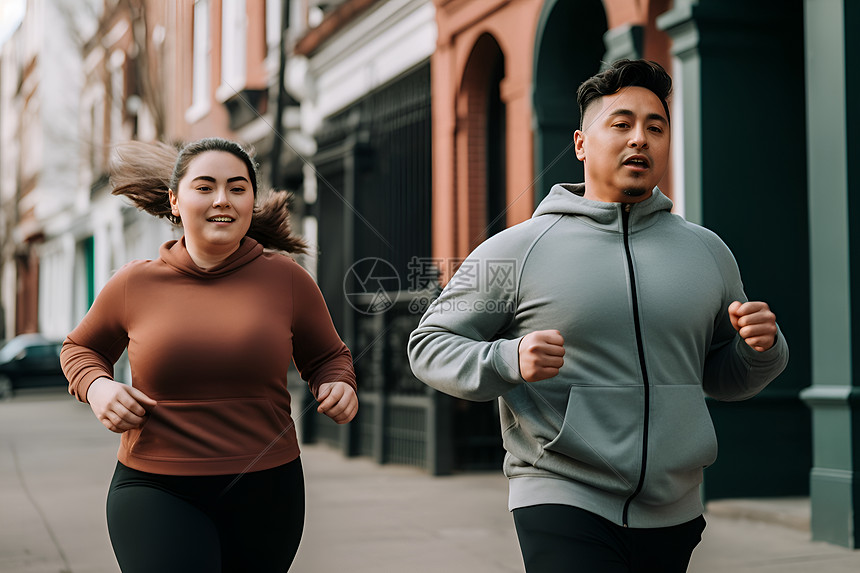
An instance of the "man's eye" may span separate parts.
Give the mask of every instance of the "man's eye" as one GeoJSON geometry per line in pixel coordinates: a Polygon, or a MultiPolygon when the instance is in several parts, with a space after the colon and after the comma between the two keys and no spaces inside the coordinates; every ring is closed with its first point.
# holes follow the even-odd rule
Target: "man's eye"
{"type": "Polygon", "coordinates": [[[652,126],[649,128],[652,132],[659,133],[663,133],[663,129],[661,127],[657,126],[652,126]]]}
{"type": "Polygon", "coordinates": [[[625,122],[619,122],[615,124],[614,123],[613,127],[625,128],[629,128],[629,124],[625,122]]]}

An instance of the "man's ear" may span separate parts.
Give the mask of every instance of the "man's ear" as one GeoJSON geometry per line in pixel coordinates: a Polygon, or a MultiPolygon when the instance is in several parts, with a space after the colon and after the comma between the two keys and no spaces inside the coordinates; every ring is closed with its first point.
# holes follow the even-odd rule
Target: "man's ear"
{"type": "Polygon", "coordinates": [[[585,152],[584,145],[585,135],[582,130],[576,130],[574,133],[574,146],[575,152],[577,159],[581,161],[585,161],[585,152]]]}

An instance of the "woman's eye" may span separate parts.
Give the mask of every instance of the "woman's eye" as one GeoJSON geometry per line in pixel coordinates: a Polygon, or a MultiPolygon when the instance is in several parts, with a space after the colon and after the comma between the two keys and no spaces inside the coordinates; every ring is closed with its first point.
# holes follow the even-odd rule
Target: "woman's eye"
{"type": "Polygon", "coordinates": [[[207,192],[211,190],[212,189],[208,186],[201,186],[197,187],[197,190],[203,192],[207,192]]]}
{"type": "Polygon", "coordinates": [[[231,191],[235,193],[241,193],[245,191],[246,191],[246,189],[242,187],[236,187],[231,190],[231,191]]]}

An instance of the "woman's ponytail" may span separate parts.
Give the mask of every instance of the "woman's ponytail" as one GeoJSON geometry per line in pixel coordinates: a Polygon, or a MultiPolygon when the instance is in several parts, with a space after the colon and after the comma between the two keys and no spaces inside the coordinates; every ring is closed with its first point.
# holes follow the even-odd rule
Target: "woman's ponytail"
{"type": "Polygon", "coordinates": [[[170,180],[180,152],[177,148],[161,142],[151,142],[129,141],[116,146],[109,165],[110,181],[114,195],[127,197],[138,208],[154,216],[167,218],[178,225],[180,221],[171,214],[171,208],[168,191],[170,187],[170,180]]]}
{"type": "Polygon", "coordinates": [[[303,239],[292,234],[289,217],[290,215],[288,207],[290,194],[286,192],[270,191],[267,196],[257,202],[255,206],[250,227],[247,235],[261,243],[264,247],[295,254],[307,254],[307,244],[303,239]]]}

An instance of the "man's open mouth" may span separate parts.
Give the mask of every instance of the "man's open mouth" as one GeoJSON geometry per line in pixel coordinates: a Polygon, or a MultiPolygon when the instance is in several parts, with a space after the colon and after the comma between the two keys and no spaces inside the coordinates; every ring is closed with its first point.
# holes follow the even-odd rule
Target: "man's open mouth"
{"type": "Polygon", "coordinates": [[[640,168],[647,168],[651,166],[647,158],[640,156],[635,156],[629,158],[623,162],[623,165],[627,165],[640,168]]]}

